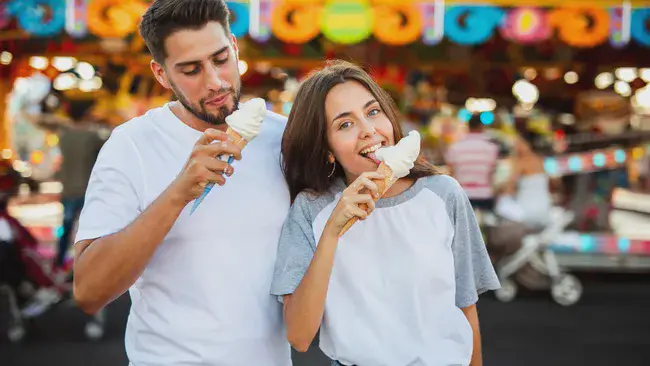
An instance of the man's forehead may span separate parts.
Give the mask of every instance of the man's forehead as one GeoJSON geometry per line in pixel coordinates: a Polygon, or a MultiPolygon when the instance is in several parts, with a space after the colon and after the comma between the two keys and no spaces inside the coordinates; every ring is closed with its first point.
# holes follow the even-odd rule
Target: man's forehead
{"type": "Polygon", "coordinates": [[[199,29],[186,29],[175,32],[165,39],[165,47],[167,55],[167,62],[171,65],[179,62],[203,60],[210,57],[213,53],[230,45],[230,40],[222,26],[217,22],[211,22],[199,29]]]}

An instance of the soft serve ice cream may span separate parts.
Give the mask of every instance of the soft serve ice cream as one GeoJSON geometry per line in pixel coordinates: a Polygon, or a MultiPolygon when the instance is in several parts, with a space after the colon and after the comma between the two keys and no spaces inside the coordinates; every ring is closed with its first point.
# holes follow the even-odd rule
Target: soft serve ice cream
{"type": "Polygon", "coordinates": [[[226,122],[231,129],[247,141],[251,141],[253,139],[259,134],[263,120],[266,115],[266,102],[260,98],[255,98],[241,104],[239,109],[234,112],[230,115],[226,117],[226,122]]]}
{"type": "Polygon", "coordinates": [[[386,147],[378,149],[375,153],[375,157],[380,161],[384,162],[392,171],[394,177],[399,178],[407,176],[414,165],[415,161],[420,154],[421,140],[419,133],[416,131],[411,131],[407,136],[403,138],[394,146],[386,147]]]}

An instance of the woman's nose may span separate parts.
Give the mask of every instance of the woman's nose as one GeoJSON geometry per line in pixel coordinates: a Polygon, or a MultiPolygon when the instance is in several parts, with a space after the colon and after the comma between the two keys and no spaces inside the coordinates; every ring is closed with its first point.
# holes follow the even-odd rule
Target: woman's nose
{"type": "Polygon", "coordinates": [[[376,131],[373,124],[369,121],[365,119],[362,119],[360,123],[361,131],[361,138],[366,138],[371,136],[375,134],[377,132],[376,131]]]}

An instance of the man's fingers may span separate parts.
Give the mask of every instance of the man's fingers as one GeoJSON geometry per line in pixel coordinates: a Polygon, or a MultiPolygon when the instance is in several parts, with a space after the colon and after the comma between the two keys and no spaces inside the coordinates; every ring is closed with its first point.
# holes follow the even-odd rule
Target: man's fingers
{"type": "Polygon", "coordinates": [[[227,141],[223,141],[205,145],[197,146],[194,151],[194,156],[203,156],[216,157],[220,155],[233,156],[237,160],[241,160],[241,151],[238,147],[231,143],[227,141]]]}
{"type": "Polygon", "coordinates": [[[215,173],[222,174],[232,175],[234,168],[230,165],[225,162],[214,157],[204,156],[196,157],[196,161],[207,168],[209,170],[215,173]]]}
{"type": "Polygon", "coordinates": [[[228,135],[224,132],[219,130],[213,129],[207,129],[201,136],[196,143],[195,146],[207,145],[211,143],[216,140],[223,141],[228,141],[228,135]]]}
{"type": "Polygon", "coordinates": [[[211,171],[206,172],[206,177],[208,181],[219,185],[222,186],[224,185],[226,181],[225,177],[221,174],[216,173],[211,171]]]}

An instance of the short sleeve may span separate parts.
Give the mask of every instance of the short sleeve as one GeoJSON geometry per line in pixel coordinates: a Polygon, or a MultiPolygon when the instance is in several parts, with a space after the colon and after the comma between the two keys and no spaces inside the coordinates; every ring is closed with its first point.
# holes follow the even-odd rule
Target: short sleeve
{"type": "Polygon", "coordinates": [[[85,197],[85,202],[79,220],[79,224],[75,242],[91,239],[95,239],[116,233],[131,223],[141,212],[141,197],[144,185],[143,171],[141,161],[132,139],[122,130],[117,128],[103,146],[100,151],[90,177],[85,197]]]}
{"type": "Polygon", "coordinates": [[[477,303],[479,295],[489,290],[495,290],[501,287],[489,256],[473,210],[467,196],[458,183],[454,190],[450,209],[454,210],[451,214],[454,227],[454,234],[452,244],[452,249],[454,258],[456,287],[456,304],[460,309],[477,303]]]}
{"type": "Polygon", "coordinates": [[[316,245],[314,235],[312,229],[311,216],[309,213],[309,199],[306,194],[302,193],[296,199],[293,204],[286,219],[282,229],[279,241],[277,256],[272,283],[271,290],[271,295],[277,295],[281,302],[284,295],[293,293],[302,279],[308,268],[315,251],[316,245]]]}

